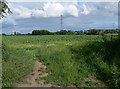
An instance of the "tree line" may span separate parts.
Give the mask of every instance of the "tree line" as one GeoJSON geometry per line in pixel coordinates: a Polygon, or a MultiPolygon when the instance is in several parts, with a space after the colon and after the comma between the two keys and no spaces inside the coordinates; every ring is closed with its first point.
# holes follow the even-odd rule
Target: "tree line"
{"type": "MultiPolygon", "coordinates": [[[[97,35],[110,34],[115,34],[120,32],[120,29],[91,29],[89,30],[85,30],[77,31],[63,30],[58,31],[54,32],[51,32],[47,30],[33,30],[32,33],[22,34],[18,32],[14,32],[14,33],[10,35],[97,35]]],[[[6,35],[4,32],[2,35],[6,35]]]]}
{"type": "Polygon", "coordinates": [[[62,30],[55,32],[51,32],[47,30],[33,30],[31,34],[32,35],[84,35],[82,34],[91,35],[97,35],[108,34],[112,34],[119,33],[120,31],[120,29],[103,29],[105,30],[101,29],[89,29],[91,30],[87,30],[75,31],[66,30],[62,30]]]}

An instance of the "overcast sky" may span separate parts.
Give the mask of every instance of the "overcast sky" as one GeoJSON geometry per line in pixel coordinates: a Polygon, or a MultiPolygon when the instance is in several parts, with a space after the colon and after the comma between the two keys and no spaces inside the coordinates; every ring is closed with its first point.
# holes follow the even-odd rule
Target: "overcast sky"
{"type": "MultiPolygon", "coordinates": [[[[63,15],[63,28],[66,30],[84,30],[94,28],[113,28],[113,22],[114,24],[114,25],[117,29],[118,17],[118,3],[116,2],[79,2],[76,0],[73,1],[75,2],[9,2],[9,6],[14,14],[7,16],[7,18],[2,19],[2,31],[3,33],[7,33],[9,34],[15,31],[23,33],[29,33],[33,31],[31,30],[38,30],[45,29],[53,32],[61,30],[60,23],[60,16],[63,15]]],[[[0,22],[1,24],[1,20],[0,22]]]]}

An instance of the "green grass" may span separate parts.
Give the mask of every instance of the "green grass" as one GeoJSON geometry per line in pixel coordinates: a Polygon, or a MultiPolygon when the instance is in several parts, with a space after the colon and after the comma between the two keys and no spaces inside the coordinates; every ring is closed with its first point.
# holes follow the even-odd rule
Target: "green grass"
{"type": "Polygon", "coordinates": [[[101,42],[93,42],[88,44],[87,44],[82,47],[82,50],[80,46],[75,47],[77,48],[72,48],[72,51],[74,51],[76,56],[76,58],[81,58],[83,56],[85,63],[87,63],[87,67],[93,72],[91,73],[94,73],[96,77],[102,81],[104,81],[105,82],[107,86],[112,87],[116,87],[116,88],[120,87],[119,85],[120,81],[119,76],[120,76],[120,72],[119,68],[120,68],[119,62],[118,60],[120,59],[120,55],[118,58],[118,54],[120,54],[120,52],[118,51],[120,51],[119,47],[118,47],[117,46],[117,45],[119,46],[120,42],[119,44],[118,42],[116,45],[117,51],[118,49],[117,53],[113,54],[111,54],[111,52],[113,53],[116,49],[111,48],[115,46],[115,45],[108,46],[108,45],[116,43],[117,42],[112,42],[114,43],[110,42],[110,44],[108,41],[107,43],[101,42]],[[109,50],[112,49],[111,51],[109,50]],[[111,57],[112,56],[114,57],[111,57]],[[117,60],[114,60],[115,59],[117,60]]]}
{"type": "Polygon", "coordinates": [[[60,46],[57,45],[57,46],[46,47],[42,48],[42,46],[36,55],[38,59],[46,64],[48,68],[47,67],[48,71],[49,72],[53,73],[49,76],[48,80],[51,80],[48,82],[53,82],[58,84],[56,85],[60,85],[67,86],[73,83],[74,81],[75,83],[75,79],[77,71],[76,70],[74,66],[74,62],[71,57],[71,53],[69,53],[69,51],[66,47],[60,46]]]}
{"type": "MultiPolygon", "coordinates": [[[[83,49],[84,45],[78,44],[70,46],[68,46],[58,45],[45,47],[41,47],[36,54],[37,59],[46,64],[44,65],[47,65],[47,72],[52,74],[48,75],[47,81],[53,83],[54,85],[63,86],[72,86],[81,87],[82,83],[86,77],[91,76],[96,76],[95,67],[94,69],[89,65],[88,64],[85,59],[84,51],[88,51],[86,50],[83,51],[83,49]]],[[[94,59],[93,62],[95,62],[94,59]]],[[[91,57],[93,56],[92,54],[91,57]]]]}
{"type": "Polygon", "coordinates": [[[2,56],[3,56],[2,60],[3,58],[2,63],[2,72],[3,74],[2,79],[2,83],[3,83],[2,87],[10,87],[15,86],[15,84],[20,82],[23,77],[31,71],[32,71],[33,67],[33,61],[31,56],[25,52],[26,51],[20,50],[12,49],[8,47],[4,44],[3,43],[2,52],[2,56]]]}
{"type": "MultiPolygon", "coordinates": [[[[86,78],[90,76],[95,76],[104,83],[106,84],[106,86],[118,88],[120,84],[119,75],[120,77],[120,61],[119,63],[120,55],[119,57],[120,52],[120,48],[119,46],[120,44],[118,40],[104,42],[102,41],[102,37],[97,35],[47,35],[43,36],[3,36],[3,40],[6,45],[7,43],[6,51],[2,53],[5,53],[5,57],[3,54],[3,59],[6,60],[2,63],[5,64],[2,66],[8,66],[3,68],[3,71],[7,70],[5,71],[7,72],[3,72],[4,76],[3,79],[5,83],[3,84],[6,84],[6,79],[11,79],[13,84],[11,84],[11,81],[7,81],[7,85],[4,86],[10,86],[14,85],[14,81],[20,79],[24,76],[23,75],[27,75],[27,72],[23,72],[26,70],[26,67],[30,68],[28,69],[28,73],[32,68],[30,65],[26,65],[32,63],[32,61],[38,60],[42,62],[47,66],[47,70],[45,71],[49,73],[49,76],[45,78],[47,83],[48,82],[49,82],[56,86],[56,85],[61,86],[72,86],[81,87],[86,78]],[[17,66],[20,66],[23,71],[22,75],[18,68],[14,68],[17,66]],[[14,71],[11,69],[15,69],[14,74],[15,78],[15,80],[10,72],[10,71],[14,71]],[[15,51],[9,51],[9,48],[11,48],[15,51]],[[11,62],[13,61],[18,64],[15,65],[15,64],[11,62]],[[7,55],[11,55],[10,59],[7,55]],[[22,67],[25,67],[25,70],[24,68],[22,69],[22,67]],[[25,66],[19,65],[21,64],[25,66]]],[[[101,82],[96,83],[91,81],[86,83],[89,86],[103,86],[101,82]]]]}

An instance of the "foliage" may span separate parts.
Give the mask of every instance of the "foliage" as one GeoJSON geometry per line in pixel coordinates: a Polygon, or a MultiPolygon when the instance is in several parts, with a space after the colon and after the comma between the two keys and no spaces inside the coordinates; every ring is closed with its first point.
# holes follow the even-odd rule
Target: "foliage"
{"type": "Polygon", "coordinates": [[[98,35],[111,34],[118,34],[120,30],[118,29],[106,29],[108,30],[104,29],[91,29],[89,30],[81,31],[83,30],[79,31],[74,31],[66,30],[62,30],[55,32],[50,32],[47,30],[33,30],[32,33],[24,34],[19,34],[21,33],[17,34],[17,31],[15,35],[98,35]]]}
{"type": "MultiPolygon", "coordinates": [[[[119,76],[120,76],[120,71],[119,68],[120,68],[120,65],[119,65],[120,64],[118,60],[120,59],[119,54],[120,54],[120,52],[119,51],[120,49],[119,49],[119,46],[116,45],[120,45],[120,44],[115,45],[116,44],[116,42],[115,43],[110,43],[109,42],[108,43],[106,42],[105,44],[104,42],[93,42],[94,43],[88,44],[82,50],[80,50],[78,52],[80,51],[81,52],[83,53],[84,59],[90,68],[90,69],[96,72],[97,75],[99,79],[100,79],[105,82],[110,87],[115,88],[116,89],[119,88],[120,86],[119,87],[120,79],[119,79],[119,76]],[[117,52],[114,51],[116,50],[116,48],[119,50],[117,52]],[[115,48],[115,46],[117,47],[115,48]],[[113,52],[115,52],[114,54],[113,52]],[[100,50],[98,51],[98,50],[100,50]],[[112,50],[110,51],[110,50],[112,50]],[[111,44],[112,44],[112,45],[111,44]],[[114,46],[113,45],[114,45],[114,46]],[[114,72],[113,72],[114,71],[114,72]]],[[[80,55],[79,55],[80,56],[80,55]]]]}
{"type": "Polygon", "coordinates": [[[0,3],[0,19],[4,17],[8,14],[9,14],[13,13],[11,12],[9,7],[8,6],[6,1],[5,0],[1,0],[0,3]]]}
{"type": "MultiPolygon", "coordinates": [[[[74,31],[66,30],[62,30],[55,32],[51,32],[47,30],[33,30],[32,33],[23,34],[18,32],[13,32],[15,33],[10,35],[117,35],[120,31],[120,29],[89,29],[91,30],[87,30],[83,31],[84,30],[78,31],[74,31]]],[[[5,34],[4,32],[3,35],[5,34]]]]}
{"type": "Polygon", "coordinates": [[[49,35],[51,33],[49,31],[45,30],[33,30],[32,33],[32,35],[49,35]]]}
{"type": "Polygon", "coordinates": [[[73,31],[61,30],[56,32],[55,33],[55,34],[60,35],[75,35],[75,32],[73,31]]]}

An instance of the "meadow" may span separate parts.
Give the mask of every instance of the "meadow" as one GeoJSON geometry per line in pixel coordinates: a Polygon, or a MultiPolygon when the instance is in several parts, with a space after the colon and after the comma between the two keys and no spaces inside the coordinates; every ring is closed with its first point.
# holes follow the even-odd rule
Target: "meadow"
{"type": "Polygon", "coordinates": [[[119,57],[120,51],[120,40],[118,39],[114,40],[104,41],[101,36],[97,35],[40,35],[36,36],[30,35],[28,36],[4,36],[2,37],[3,45],[2,50],[3,58],[2,62],[3,70],[3,87],[10,87],[15,86],[17,82],[18,83],[23,79],[25,75],[32,71],[34,63],[37,60],[41,62],[47,66],[47,70],[45,71],[49,73],[49,76],[45,77],[46,83],[50,83],[54,86],[63,86],[68,87],[66,86],[85,87],[90,87],[88,86],[95,87],[104,87],[119,88],[120,86],[120,78],[119,80],[120,74],[120,60],[119,62],[120,56],[119,57]],[[87,80],[92,77],[97,79],[93,81],[87,80]]]}

